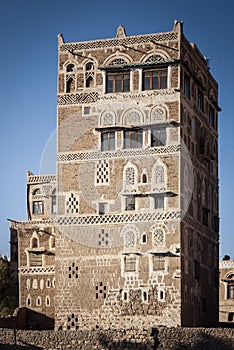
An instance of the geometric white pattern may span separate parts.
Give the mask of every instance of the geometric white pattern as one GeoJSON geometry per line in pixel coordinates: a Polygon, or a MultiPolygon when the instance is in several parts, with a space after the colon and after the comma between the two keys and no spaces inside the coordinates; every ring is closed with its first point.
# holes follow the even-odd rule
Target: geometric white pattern
{"type": "MultiPolygon", "coordinates": [[[[177,210],[171,211],[164,211],[144,213],[138,213],[126,214],[128,213],[121,214],[117,214],[95,215],[77,216],[73,217],[65,216],[61,216],[57,217],[56,223],[59,225],[85,225],[83,224],[89,225],[102,224],[123,223],[148,222],[162,220],[160,221],[169,220],[173,220],[177,221],[181,219],[181,211],[177,210]]],[[[39,223],[36,220],[35,223],[39,223]]]]}
{"type": "Polygon", "coordinates": [[[121,237],[122,235],[124,239],[124,246],[127,247],[134,247],[136,244],[137,237],[138,239],[140,235],[140,232],[136,225],[132,224],[128,225],[127,225],[122,229],[121,233],[121,237]]]}
{"type": "Polygon", "coordinates": [[[107,160],[99,160],[96,164],[96,185],[105,184],[109,183],[109,161],[107,160]]]}
{"type": "Polygon", "coordinates": [[[180,149],[180,145],[171,145],[164,147],[158,147],[142,149],[130,149],[132,150],[125,149],[116,151],[108,152],[99,151],[79,152],[67,152],[59,153],[57,159],[58,162],[86,161],[92,160],[103,159],[115,159],[123,158],[127,159],[133,157],[149,156],[153,156],[163,154],[168,154],[177,153],[180,149]]]}
{"type": "Polygon", "coordinates": [[[161,228],[157,228],[153,230],[152,234],[153,242],[153,246],[155,247],[160,246],[164,246],[165,244],[165,236],[164,232],[161,228]]]}
{"type": "Polygon", "coordinates": [[[71,214],[75,214],[79,213],[79,202],[78,200],[72,192],[66,201],[66,213],[69,214],[69,213],[71,214]]]}

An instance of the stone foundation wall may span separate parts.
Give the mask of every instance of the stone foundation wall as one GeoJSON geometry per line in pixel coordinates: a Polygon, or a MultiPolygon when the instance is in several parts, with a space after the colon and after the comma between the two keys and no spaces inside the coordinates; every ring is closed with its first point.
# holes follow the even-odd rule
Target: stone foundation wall
{"type": "Polygon", "coordinates": [[[160,328],[138,330],[134,329],[130,329],[117,331],[59,331],[16,331],[8,329],[0,329],[0,349],[8,350],[21,349],[30,350],[34,349],[55,350],[76,350],[80,349],[89,350],[118,350],[122,349],[161,350],[181,350],[185,349],[204,350],[234,350],[234,329],[228,328],[176,328],[158,327],[160,328]]]}

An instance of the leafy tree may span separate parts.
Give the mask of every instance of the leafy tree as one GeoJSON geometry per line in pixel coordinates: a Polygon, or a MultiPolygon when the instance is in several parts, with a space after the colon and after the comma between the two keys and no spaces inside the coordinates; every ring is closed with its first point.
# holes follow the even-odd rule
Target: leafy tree
{"type": "Polygon", "coordinates": [[[10,291],[11,286],[10,273],[10,266],[8,261],[3,259],[4,258],[0,258],[0,316],[5,316],[11,314],[14,310],[14,303],[13,303],[10,291]]]}

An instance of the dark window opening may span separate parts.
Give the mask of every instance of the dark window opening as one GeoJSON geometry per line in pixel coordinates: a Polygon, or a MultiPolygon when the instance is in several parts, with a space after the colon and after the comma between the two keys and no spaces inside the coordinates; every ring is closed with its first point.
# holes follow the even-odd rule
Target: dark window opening
{"type": "Polygon", "coordinates": [[[142,174],[142,183],[147,183],[147,175],[146,174],[142,174]]]}
{"type": "Polygon", "coordinates": [[[126,301],[127,301],[128,297],[128,293],[126,292],[124,292],[123,295],[123,300],[126,301]]]}
{"type": "Polygon", "coordinates": [[[203,111],[204,111],[204,96],[202,92],[200,92],[202,91],[198,89],[197,98],[197,104],[199,109],[203,111]]]}
{"type": "Polygon", "coordinates": [[[214,128],[215,128],[215,113],[214,108],[210,106],[209,109],[209,122],[211,127],[214,128]]]}
{"type": "Polygon", "coordinates": [[[94,87],[94,81],[93,76],[92,78],[91,76],[87,78],[85,84],[87,88],[92,87],[94,87]]]}
{"type": "Polygon", "coordinates": [[[38,246],[38,239],[37,238],[33,238],[32,241],[32,248],[37,248],[38,246]]]}
{"type": "Polygon", "coordinates": [[[143,301],[147,301],[148,299],[148,294],[145,290],[143,293],[143,301]]]}
{"type": "Polygon", "coordinates": [[[196,260],[194,260],[194,276],[196,280],[200,280],[200,263],[196,260]]]}
{"type": "Polygon", "coordinates": [[[72,77],[71,77],[67,80],[66,85],[66,93],[69,93],[75,91],[75,83],[72,77]]]}
{"type": "Polygon", "coordinates": [[[86,70],[93,70],[94,68],[94,64],[90,62],[86,64],[86,70]]]}
{"type": "Polygon", "coordinates": [[[68,64],[66,68],[66,72],[74,72],[75,68],[75,65],[73,64],[68,64]]]}
{"type": "Polygon", "coordinates": [[[99,215],[104,215],[106,212],[106,208],[107,204],[105,203],[99,203],[99,215]]]}
{"type": "Polygon", "coordinates": [[[188,97],[189,99],[190,97],[190,78],[185,72],[184,75],[184,95],[188,97]]]}

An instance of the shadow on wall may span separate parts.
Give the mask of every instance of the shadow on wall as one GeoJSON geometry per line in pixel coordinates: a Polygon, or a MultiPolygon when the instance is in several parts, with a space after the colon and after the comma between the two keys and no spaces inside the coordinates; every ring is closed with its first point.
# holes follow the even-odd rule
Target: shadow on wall
{"type": "Polygon", "coordinates": [[[41,347],[26,345],[27,346],[15,345],[0,344],[0,350],[43,350],[43,348],[41,347]]]}
{"type": "Polygon", "coordinates": [[[157,329],[152,329],[152,335],[154,338],[153,344],[148,342],[136,343],[126,340],[116,342],[109,336],[105,334],[101,334],[99,337],[99,344],[107,350],[131,348],[145,350],[149,349],[156,350],[195,350],[234,350],[234,339],[228,339],[224,340],[214,336],[209,335],[203,332],[195,333],[191,336],[188,329],[187,337],[186,333],[182,333],[178,332],[178,337],[183,339],[176,339],[173,334],[171,338],[168,332],[166,337],[165,333],[162,340],[160,335],[158,338],[159,333],[157,329]]]}
{"type": "Polygon", "coordinates": [[[102,333],[99,337],[99,344],[101,345],[100,349],[110,350],[117,349],[133,349],[131,348],[143,350],[156,349],[158,349],[154,347],[152,349],[152,343],[151,346],[149,342],[137,342],[137,343],[126,340],[119,341],[115,342],[111,337],[107,335],[102,333]]]}
{"type": "Polygon", "coordinates": [[[25,307],[23,308],[17,308],[13,316],[7,317],[1,317],[0,320],[0,328],[18,329],[39,330],[53,330],[54,328],[54,319],[30,309],[29,309],[25,307]]]}

